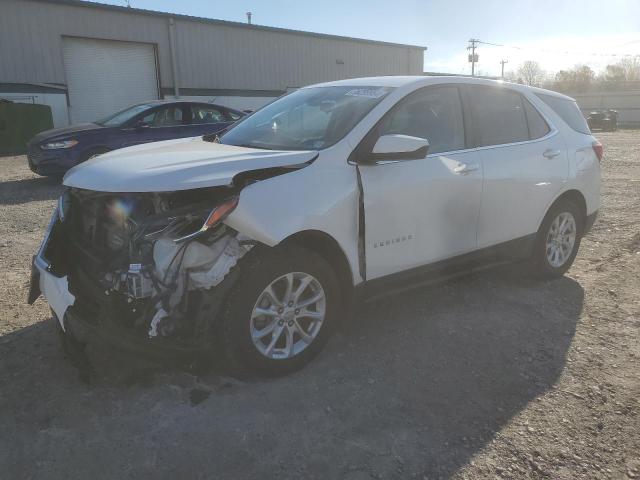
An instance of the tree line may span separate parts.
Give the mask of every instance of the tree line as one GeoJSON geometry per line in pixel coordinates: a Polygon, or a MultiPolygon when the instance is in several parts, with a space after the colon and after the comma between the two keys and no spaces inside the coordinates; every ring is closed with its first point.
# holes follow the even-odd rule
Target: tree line
{"type": "Polygon", "coordinates": [[[617,62],[606,66],[602,71],[596,72],[590,67],[586,65],[577,65],[570,69],[563,70],[553,73],[545,71],[537,61],[525,61],[514,71],[506,72],[505,80],[532,86],[538,86],[562,92],[614,91],[635,90],[640,89],[640,55],[623,58],[617,62]]]}

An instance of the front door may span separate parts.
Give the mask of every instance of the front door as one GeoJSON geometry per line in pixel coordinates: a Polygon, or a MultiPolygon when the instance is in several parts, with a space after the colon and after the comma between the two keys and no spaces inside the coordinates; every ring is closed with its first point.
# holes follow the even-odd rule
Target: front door
{"type": "Polygon", "coordinates": [[[186,122],[185,106],[182,104],[168,104],[157,107],[141,115],[131,122],[132,126],[124,129],[123,142],[122,147],[158,141],[181,138],[190,136],[186,122]]]}
{"type": "Polygon", "coordinates": [[[419,160],[391,161],[368,165],[359,165],[363,191],[365,216],[365,243],[367,280],[429,264],[472,251],[476,248],[476,232],[482,186],[482,173],[478,152],[466,148],[462,103],[458,87],[446,85],[427,87],[411,94],[400,102],[382,121],[376,129],[375,135],[403,134],[427,139],[430,144],[428,156],[419,160]]]}

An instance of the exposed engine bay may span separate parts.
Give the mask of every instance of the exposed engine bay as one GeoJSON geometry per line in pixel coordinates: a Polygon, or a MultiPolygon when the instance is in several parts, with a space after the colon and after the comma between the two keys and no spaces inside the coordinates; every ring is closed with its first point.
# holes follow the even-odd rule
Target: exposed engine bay
{"type": "Polygon", "coordinates": [[[187,343],[200,335],[212,319],[202,318],[203,293],[220,284],[234,266],[256,243],[221,223],[238,203],[238,189],[230,186],[172,192],[123,194],[103,193],[71,188],[59,199],[58,214],[45,255],[52,265],[52,272],[68,278],[69,290],[75,297],[74,310],[89,321],[101,325],[109,321],[130,330],[132,335],[149,339],[170,338],[187,343]]]}

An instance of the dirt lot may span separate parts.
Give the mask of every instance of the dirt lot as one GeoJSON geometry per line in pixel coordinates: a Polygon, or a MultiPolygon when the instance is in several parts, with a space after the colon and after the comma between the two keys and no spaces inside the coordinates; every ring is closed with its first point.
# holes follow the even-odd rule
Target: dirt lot
{"type": "Polygon", "coordinates": [[[224,365],[203,376],[146,363],[99,347],[90,352],[99,373],[85,384],[63,353],[45,302],[41,299],[33,306],[25,305],[30,259],[37,247],[60,189],[55,181],[35,177],[28,171],[24,157],[0,158],[0,478],[121,478],[343,478],[347,479],[388,478],[640,478],[640,131],[599,134],[605,146],[601,216],[591,234],[584,240],[576,263],[567,277],[546,284],[522,278],[514,266],[407,293],[365,306],[354,320],[344,325],[317,360],[301,372],[276,380],[234,379],[224,375],[224,365]]]}

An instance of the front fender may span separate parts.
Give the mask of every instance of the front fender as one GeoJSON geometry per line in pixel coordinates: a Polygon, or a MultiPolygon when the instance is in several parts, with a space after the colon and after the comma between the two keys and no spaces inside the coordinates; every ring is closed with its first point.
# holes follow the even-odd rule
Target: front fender
{"type": "Polygon", "coordinates": [[[358,205],[359,199],[355,167],[347,164],[323,164],[321,158],[308,167],[282,175],[253,183],[241,191],[238,205],[225,221],[228,226],[253,239],[269,246],[274,246],[296,233],[308,230],[315,230],[323,232],[332,237],[342,249],[346,256],[353,274],[354,285],[362,281],[358,273],[358,205]]]}

